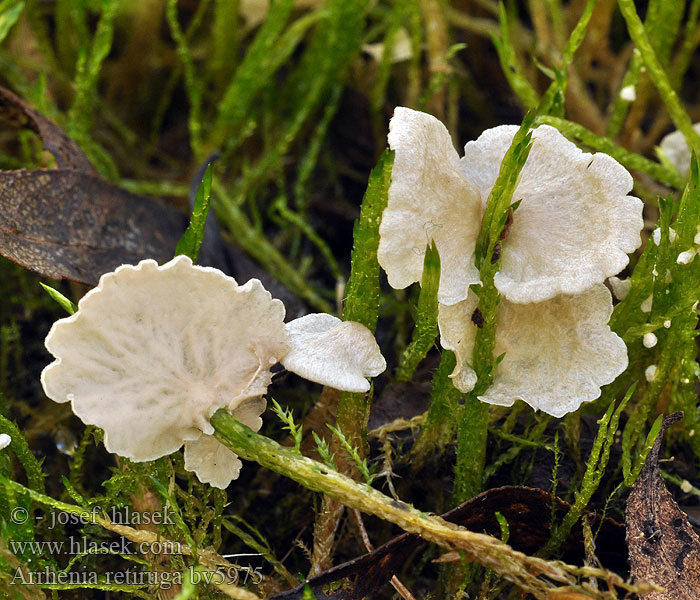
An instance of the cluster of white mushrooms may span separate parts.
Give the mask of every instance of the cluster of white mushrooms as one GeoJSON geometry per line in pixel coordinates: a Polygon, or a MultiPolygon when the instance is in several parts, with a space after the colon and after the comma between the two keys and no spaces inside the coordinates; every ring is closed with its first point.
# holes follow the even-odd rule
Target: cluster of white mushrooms
{"type": "MultiPolygon", "coordinates": [[[[512,199],[521,201],[502,247],[501,271],[494,278],[500,297],[495,355],[506,354],[494,373],[493,385],[479,398],[484,402],[508,406],[517,398],[558,418],[600,395],[600,386],[612,382],[627,366],[626,345],[607,325],[612,309],[612,298],[603,281],[619,273],[628,263],[628,255],[641,244],[642,201],[629,195],[633,183],[630,174],[609,155],[584,153],[552,127],[542,125],[533,131],[534,143],[512,199]]],[[[443,347],[455,351],[458,363],[452,375],[455,387],[464,392],[473,390],[477,377],[470,365],[477,327],[472,317],[479,300],[469,287],[481,282],[474,255],[484,209],[504,156],[518,128],[506,125],[487,130],[475,141],[467,143],[464,156],[460,159],[443,124],[428,114],[397,107],[390,125],[389,143],[395,154],[389,198],[380,229],[379,261],[394,288],[403,288],[421,279],[425,246],[433,239],[440,254],[442,269],[438,294],[440,335],[443,347]]]]}
{"type": "Polygon", "coordinates": [[[266,402],[263,398],[272,379],[271,367],[278,363],[308,379],[346,391],[363,392],[369,389],[367,378],[382,373],[387,365],[371,332],[359,323],[345,322],[326,314],[308,315],[284,325],[285,307],[254,279],[241,286],[217,269],[195,266],[187,256],[180,256],[161,266],[149,259],[135,266],[125,265],[101,277],[99,285],[81,299],[77,313],[54,323],[45,345],[57,359],[43,370],[41,381],[47,396],[57,402],[71,402],[73,411],[83,422],[103,428],[106,450],[137,461],[150,461],[185,447],[185,468],[196,473],[200,481],[223,489],[238,476],[241,464],[237,456],[215,438],[209,419],[217,409],[225,408],[248,427],[259,431],[266,402]]]}
{"type": "MultiPolygon", "coordinates": [[[[277,362],[306,378],[342,390],[361,392],[369,390],[368,380],[387,367],[372,334],[362,325],[319,313],[284,323],[285,308],[254,279],[242,286],[216,269],[194,266],[189,258],[180,255],[163,266],[149,259],[102,276],[98,286],[81,299],[77,313],[54,324],[45,342],[56,360],[43,370],[41,381],[47,396],[58,402],[70,402],[77,417],[103,429],[106,450],[137,461],[153,460],[185,447],[185,466],[203,481],[224,489],[238,474],[241,464],[236,455],[215,439],[209,418],[222,407],[254,430],[259,430],[272,368],[277,362]]],[[[603,280],[619,273],[641,241],[642,201],[628,195],[633,183],[627,171],[608,155],[584,153],[552,127],[542,126],[533,131],[534,142],[513,198],[521,202],[502,248],[501,269],[494,282],[501,295],[495,353],[506,355],[495,371],[493,384],[479,399],[494,404],[511,405],[517,398],[558,418],[599,396],[601,386],[614,380],[627,366],[626,344],[607,326],[613,303],[603,280]]],[[[477,377],[470,364],[478,324],[472,318],[479,299],[469,288],[481,281],[473,256],[486,202],[517,127],[503,126],[488,130],[465,147],[465,156],[460,159],[444,126],[432,116],[398,107],[391,122],[389,143],[395,154],[389,199],[380,228],[379,260],[394,288],[403,288],[421,279],[425,247],[433,239],[440,254],[442,267],[438,296],[441,345],[457,355],[453,384],[464,393],[473,389],[477,377]]]]}

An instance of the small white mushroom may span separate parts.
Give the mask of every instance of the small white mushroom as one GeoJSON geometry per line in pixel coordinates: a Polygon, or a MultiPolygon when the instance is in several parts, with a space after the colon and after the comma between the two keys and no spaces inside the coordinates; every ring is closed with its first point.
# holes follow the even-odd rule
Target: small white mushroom
{"type": "MultiPolygon", "coordinates": [[[[575,410],[584,402],[592,401],[600,395],[600,387],[613,381],[627,366],[627,349],[621,338],[611,331],[607,323],[612,311],[611,294],[604,285],[599,284],[580,294],[559,296],[539,303],[517,304],[501,299],[498,310],[498,325],[494,355],[506,354],[496,369],[492,385],[479,399],[485,402],[506,406],[512,405],[515,399],[521,399],[534,408],[558,417],[575,410]]],[[[454,385],[463,392],[471,391],[475,383],[475,375],[470,365],[477,328],[471,318],[477,303],[477,297],[471,292],[468,299],[456,305],[439,307],[439,323],[443,347],[455,351],[458,365],[452,375],[454,385]]]]}
{"type": "Polygon", "coordinates": [[[272,298],[259,281],[253,279],[242,287],[218,270],[192,265],[190,258],[179,256],[161,267],[153,260],[141,261],[137,266],[125,265],[102,277],[98,286],[81,299],[77,313],[54,324],[46,340],[46,347],[57,359],[42,372],[42,384],[47,395],[57,402],[71,402],[74,413],[86,423],[97,425],[105,431],[104,444],[108,451],[139,461],[149,461],[176,451],[187,441],[193,441],[214,431],[208,420],[216,410],[224,407],[233,412],[244,401],[262,396],[271,380],[270,368],[289,348],[283,321],[285,309],[282,303],[272,298]]]}
{"type": "Polygon", "coordinates": [[[620,91],[620,98],[624,100],[629,102],[633,102],[636,98],[636,89],[634,85],[628,85],[623,87],[620,91]]]}
{"type": "MultiPolygon", "coordinates": [[[[683,177],[687,177],[690,170],[691,153],[684,136],[681,131],[674,131],[663,138],[659,144],[659,148],[670,162],[683,177]]],[[[700,134],[700,123],[697,123],[692,126],[700,134]]]]}
{"type": "Polygon", "coordinates": [[[646,313],[647,313],[651,312],[653,304],[653,295],[651,295],[643,301],[640,306],[640,308],[641,312],[646,313]]]}
{"type": "Polygon", "coordinates": [[[395,153],[387,206],[382,216],[378,257],[392,287],[400,289],[421,280],[426,245],[434,241],[441,257],[441,273],[438,297],[441,303],[452,304],[466,298],[469,285],[479,282],[479,273],[474,264],[474,251],[481,223],[482,201],[479,191],[464,175],[460,161],[447,130],[441,122],[431,115],[398,106],[391,121],[388,139],[390,147],[395,153]]]}
{"type": "Polygon", "coordinates": [[[615,276],[608,278],[614,297],[621,301],[625,299],[629,293],[631,289],[631,280],[629,279],[622,280],[615,276]]]}
{"type": "Polygon", "coordinates": [[[386,369],[386,363],[372,334],[364,325],[350,321],[343,321],[329,314],[311,314],[292,321],[286,325],[291,349],[282,360],[282,364],[288,369],[308,379],[335,388],[355,392],[367,392],[370,387],[367,377],[375,377],[386,369]]]}
{"type": "MultiPolygon", "coordinates": [[[[544,125],[532,131],[534,142],[513,197],[521,201],[507,236],[503,241],[501,271],[494,277],[497,288],[508,300],[519,303],[538,302],[562,293],[579,293],[621,271],[628,263],[628,255],[641,244],[642,201],[626,194],[632,189],[632,178],[624,168],[608,155],[584,153],[554,128],[544,125]]],[[[474,250],[483,210],[499,172],[501,162],[518,128],[506,125],[487,130],[477,140],[466,144],[464,157],[460,160],[444,125],[429,115],[399,106],[395,111],[390,127],[389,145],[396,152],[387,208],[382,217],[378,258],[393,288],[403,288],[421,279],[425,247],[433,239],[440,253],[442,267],[438,298],[442,304],[450,305],[465,299],[469,285],[479,282],[479,275],[474,265],[474,250]]]]}
{"type": "Polygon", "coordinates": [[[668,329],[669,328],[671,327],[672,323],[672,321],[670,320],[665,320],[663,324],[664,328],[668,329]]]}
{"type": "Polygon", "coordinates": [[[12,440],[11,436],[5,433],[1,433],[0,436],[0,450],[5,448],[9,446],[12,440]]]}
{"type": "MultiPolygon", "coordinates": [[[[628,263],[628,255],[641,244],[642,202],[629,194],[633,181],[627,170],[607,154],[583,152],[554,128],[542,125],[532,132],[534,143],[512,198],[521,200],[507,238],[503,242],[501,271],[495,275],[495,283],[499,291],[510,301],[519,303],[538,302],[562,293],[569,294],[579,293],[620,272],[628,263]]],[[[467,179],[477,186],[485,203],[498,175],[501,162],[518,128],[514,126],[500,126],[486,131],[475,141],[467,143],[462,163],[467,179]]]]}
{"type": "Polygon", "coordinates": [[[643,344],[646,348],[650,348],[654,347],[657,343],[657,337],[653,332],[649,332],[643,335],[643,344]]]}
{"type": "Polygon", "coordinates": [[[693,259],[697,253],[697,249],[691,248],[678,254],[676,260],[677,264],[689,264],[693,259]]]}
{"type": "MultiPolygon", "coordinates": [[[[394,38],[391,50],[391,63],[397,63],[412,59],[413,54],[413,48],[411,39],[406,29],[402,27],[398,29],[394,38]]],[[[385,45],[382,41],[377,43],[365,44],[362,46],[362,50],[373,58],[378,64],[382,62],[385,49],[385,45]]]]}
{"type": "Polygon", "coordinates": [[[645,377],[648,382],[653,382],[656,376],[657,366],[652,364],[645,369],[645,377]]]}
{"type": "MultiPolygon", "coordinates": [[[[238,475],[241,464],[237,457],[213,437],[214,429],[208,421],[215,411],[223,407],[255,431],[261,427],[265,402],[262,397],[271,381],[271,367],[301,345],[292,342],[284,322],[285,309],[281,301],[272,298],[257,279],[240,285],[216,269],[194,266],[189,258],[180,255],[161,267],[153,260],[143,260],[136,266],[124,265],[101,278],[98,286],[83,297],[75,314],[54,324],[46,340],[46,347],[57,359],[43,370],[41,380],[46,395],[58,402],[70,402],[74,413],[84,422],[103,428],[106,450],[139,461],[148,461],[172,453],[185,445],[185,467],[195,472],[201,481],[223,488],[238,475]]],[[[352,391],[359,391],[355,381],[348,387],[344,384],[353,377],[338,375],[347,360],[348,375],[359,369],[362,375],[375,376],[386,367],[370,331],[356,323],[344,323],[335,328],[334,347],[326,343],[324,354],[317,363],[312,351],[299,363],[310,378],[352,391]],[[325,370],[334,369],[332,377],[325,374],[325,370]],[[361,362],[363,357],[370,361],[369,366],[361,362]],[[373,342],[373,354],[366,349],[373,342]]],[[[362,378],[364,390],[370,385],[362,378]]]]}
{"type": "MultiPolygon", "coordinates": [[[[661,235],[661,229],[658,227],[653,230],[652,234],[652,238],[657,247],[660,243],[661,235]]],[[[674,243],[677,238],[677,233],[673,228],[669,227],[669,239],[670,243],[674,243]]]]}

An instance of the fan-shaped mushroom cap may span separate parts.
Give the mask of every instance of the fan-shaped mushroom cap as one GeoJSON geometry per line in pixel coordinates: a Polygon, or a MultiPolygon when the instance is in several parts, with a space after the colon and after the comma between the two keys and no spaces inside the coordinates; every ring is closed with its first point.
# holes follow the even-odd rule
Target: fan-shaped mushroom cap
{"type": "Polygon", "coordinates": [[[441,257],[441,274],[438,297],[443,304],[452,304],[466,298],[469,285],[479,282],[479,273],[474,264],[474,250],[480,227],[482,206],[479,190],[466,178],[448,132],[442,123],[431,115],[398,106],[390,123],[389,144],[395,153],[387,207],[384,211],[380,225],[379,262],[386,272],[391,286],[400,289],[421,280],[425,250],[433,239],[441,257]]]}
{"type": "MultiPolygon", "coordinates": [[[[186,470],[195,472],[200,481],[225,490],[233,479],[236,479],[239,475],[242,464],[237,455],[211,435],[203,434],[196,440],[185,442],[184,458],[186,470]]],[[[265,400],[261,398],[254,398],[241,402],[233,411],[233,415],[242,423],[255,431],[259,430],[262,425],[262,421],[260,417],[266,406],[265,400]]]]}
{"type": "MultiPolygon", "coordinates": [[[[641,244],[640,232],[643,226],[642,203],[638,198],[627,195],[632,187],[632,179],[627,170],[607,154],[583,152],[553,127],[542,125],[533,131],[534,142],[513,196],[514,201],[521,200],[507,237],[503,242],[501,270],[495,277],[495,283],[500,293],[513,303],[539,302],[561,294],[574,294],[584,291],[621,271],[628,264],[628,255],[641,244]]],[[[486,131],[476,140],[466,144],[462,164],[465,177],[479,188],[484,206],[497,177],[501,162],[519,127],[513,126],[499,126],[486,131]]]]}
{"type": "Polygon", "coordinates": [[[160,267],[152,260],[141,261],[137,266],[125,265],[102,277],[98,286],[83,297],[75,314],[54,323],[45,344],[56,360],[43,370],[41,379],[46,395],[58,402],[71,402],[74,413],[86,423],[97,425],[105,431],[104,444],[109,451],[140,461],[152,460],[178,450],[185,441],[197,440],[203,433],[214,433],[208,419],[218,409],[224,407],[233,412],[245,401],[263,395],[272,378],[269,369],[289,348],[283,321],[285,309],[282,303],[272,298],[259,281],[253,280],[241,286],[218,270],[196,266],[186,256],[179,256],[160,267]]]}
{"type": "MultiPolygon", "coordinates": [[[[544,125],[532,131],[534,143],[513,197],[521,202],[502,248],[501,270],[494,279],[498,290],[511,301],[520,303],[539,302],[561,294],[579,293],[620,272],[628,264],[628,255],[641,244],[642,201],[626,194],[632,189],[632,178],[624,168],[608,155],[584,153],[554,128],[544,125]]],[[[393,288],[403,288],[421,279],[425,246],[433,239],[441,256],[441,275],[438,298],[443,305],[450,305],[466,299],[469,285],[480,282],[474,262],[474,250],[485,206],[500,169],[501,162],[518,128],[514,126],[500,126],[487,130],[476,140],[465,145],[465,155],[460,161],[445,126],[432,116],[398,106],[391,121],[388,139],[395,156],[387,206],[382,217],[378,258],[393,288]]]]}
{"type": "MultiPolygon", "coordinates": [[[[593,400],[600,395],[600,387],[613,381],[628,365],[626,344],[607,325],[612,309],[611,294],[602,283],[577,295],[560,295],[540,303],[518,304],[501,299],[498,310],[498,325],[494,355],[506,354],[495,370],[493,383],[479,399],[492,404],[511,406],[516,399],[521,399],[534,408],[558,417],[575,410],[584,402],[593,400]]],[[[472,390],[477,380],[470,364],[477,328],[471,318],[478,300],[472,292],[466,300],[456,305],[439,307],[439,323],[443,347],[455,351],[458,363],[452,376],[455,387],[465,392],[472,390]]]]}
{"type": "Polygon", "coordinates": [[[194,471],[202,482],[225,488],[238,474],[241,464],[236,456],[212,436],[213,430],[209,420],[215,411],[223,407],[255,431],[261,427],[265,401],[261,398],[271,381],[270,367],[284,358],[286,367],[312,380],[349,391],[366,391],[370,387],[365,377],[378,375],[387,366],[371,333],[359,323],[343,322],[329,315],[311,315],[284,325],[285,306],[269,294],[258,280],[251,280],[242,286],[216,269],[194,266],[189,258],[180,255],[161,267],[154,260],[144,260],[136,266],[124,265],[101,278],[98,286],[83,297],[75,314],[54,323],[45,344],[56,360],[44,369],[41,379],[46,395],[58,402],[70,402],[74,413],[85,422],[103,428],[106,450],[139,461],[149,461],[171,453],[185,444],[185,468],[194,471]]]}
{"type": "MultiPolygon", "coordinates": [[[[684,136],[681,131],[676,130],[662,138],[659,146],[665,155],[681,176],[687,177],[690,171],[691,153],[684,136]]],[[[692,126],[700,134],[700,123],[697,123],[692,126]]]]}
{"type": "Polygon", "coordinates": [[[291,349],[281,362],[286,368],[309,380],[342,390],[354,392],[367,392],[370,387],[367,377],[375,377],[385,370],[386,364],[373,335],[363,324],[350,321],[343,321],[329,314],[311,314],[292,321],[286,325],[291,349]]]}

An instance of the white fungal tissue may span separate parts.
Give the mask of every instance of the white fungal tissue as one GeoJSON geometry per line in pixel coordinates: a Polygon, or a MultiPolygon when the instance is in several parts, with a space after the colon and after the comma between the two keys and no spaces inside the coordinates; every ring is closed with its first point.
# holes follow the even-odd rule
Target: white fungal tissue
{"type": "Polygon", "coordinates": [[[697,251],[695,248],[691,248],[678,254],[676,261],[679,264],[689,264],[693,259],[697,253],[697,251]]]}
{"type": "Polygon", "coordinates": [[[643,335],[643,344],[646,348],[650,348],[654,347],[657,343],[657,337],[653,332],[649,332],[643,335]]]}
{"type": "Polygon", "coordinates": [[[342,322],[328,315],[311,315],[284,325],[285,308],[255,278],[242,285],[214,268],[194,266],[188,257],[180,256],[161,266],[149,259],[135,266],[125,265],[101,277],[99,285],[81,299],[77,313],[54,323],[45,344],[56,360],[43,370],[41,380],[46,395],[57,402],[70,402],[74,413],[84,422],[103,428],[106,450],[137,461],[150,461],[185,447],[185,468],[195,472],[201,481],[223,489],[240,473],[240,459],[214,438],[209,420],[215,411],[223,407],[251,429],[260,430],[265,403],[263,397],[272,379],[270,368],[278,361],[309,379],[347,391],[366,391],[370,387],[365,377],[378,375],[386,365],[372,334],[359,323],[342,322]]]}
{"type": "Polygon", "coordinates": [[[633,102],[636,98],[636,89],[634,85],[629,85],[624,87],[620,91],[620,98],[624,100],[629,102],[633,102]]]}
{"type": "Polygon", "coordinates": [[[629,279],[622,280],[615,276],[613,276],[608,279],[614,295],[620,301],[625,299],[629,293],[631,289],[631,280],[629,279]]]}
{"type": "Polygon", "coordinates": [[[653,382],[655,378],[657,369],[657,365],[651,365],[646,368],[645,373],[645,377],[648,382],[653,382]]]}
{"type": "MultiPolygon", "coordinates": [[[[618,273],[628,264],[628,255],[641,244],[642,202],[629,194],[633,180],[627,171],[607,154],[583,152],[552,127],[542,125],[533,131],[533,145],[512,199],[521,201],[502,247],[501,268],[493,280],[501,296],[495,354],[506,353],[494,374],[494,383],[479,399],[496,404],[511,405],[516,398],[558,417],[599,396],[600,386],[610,382],[627,367],[626,345],[607,325],[612,309],[612,298],[602,282],[618,273]]],[[[468,286],[480,283],[473,257],[485,204],[498,175],[503,158],[518,128],[506,125],[487,130],[476,140],[466,144],[464,156],[460,159],[443,124],[430,115],[401,107],[395,109],[388,138],[395,157],[387,207],[380,226],[379,261],[394,288],[403,288],[421,279],[425,246],[433,239],[440,254],[442,267],[438,295],[442,346],[455,351],[458,361],[453,377],[453,384],[464,393],[473,389],[477,377],[470,365],[477,328],[471,318],[478,301],[468,286]]],[[[629,284],[621,281],[620,294],[629,284]]]]}
{"type": "MultiPolygon", "coordinates": [[[[657,227],[653,230],[652,234],[652,238],[657,247],[660,243],[661,237],[661,229],[657,227]]],[[[669,227],[669,242],[674,243],[677,238],[677,233],[673,228],[669,227]]]]}
{"type": "MultiPolygon", "coordinates": [[[[663,138],[659,144],[659,148],[679,173],[682,177],[687,177],[690,170],[691,153],[684,136],[681,131],[676,130],[663,138]]],[[[700,123],[697,123],[692,126],[700,134],[700,123]]]]}

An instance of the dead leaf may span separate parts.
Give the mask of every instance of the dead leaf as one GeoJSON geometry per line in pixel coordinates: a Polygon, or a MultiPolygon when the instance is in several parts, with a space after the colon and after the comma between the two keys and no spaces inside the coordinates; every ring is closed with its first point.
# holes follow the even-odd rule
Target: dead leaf
{"type": "Polygon", "coordinates": [[[17,128],[28,128],[40,135],[45,149],[49,151],[55,158],[59,169],[73,169],[93,174],[95,171],[88,159],[76,143],[65,134],[57,125],[34,110],[15,94],[5,88],[0,87],[0,120],[17,128]]]}
{"type": "Polygon", "coordinates": [[[631,573],[635,581],[653,582],[666,590],[650,592],[639,597],[645,600],[700,600],[700,540],[689,523],[686,515],[673,499],[666,487],[658,466],[658,459],[664,432],[673,423],[682,418],[682,413],[675,413],[665,418],[652,450],[648,454],[645,464],[627,500],[626,517],[626,535],[630,559],[631,573]]]}
{"type": "Polygon", "coordinates": [[[135,263],[144,258],[154,258],[162,262],[172,257],[177,243],[186,225],[186,216],[164,203],[131,194],[99,177],[78,145],[55,124],[41,115],[9,90],[0,87],[0,120],[19,128],[29,128],[39,134],[46,149],[54,155],[59,169],[0,171],[0,253],[15,262],[46,277],[57,279],[66,278],[95,286],[101,275],[124,263],[135,263]]]}
{"type": "MultiPolygon", "coordinates": [[[[54,279],[68,278],[95,286],[101,275],[124,263],[135,263],[146,257],[165,262],[173,256],[177,243],[187,224],[187,216],[165,203],[129,193],[103,179],[97,174],[79,146],[54,123],[40,114],[9,90],[0,87],[0,121],[19,128],[29,128],[39,134],[46,149],[53,154],[59,168],[54,170],[34,170],[0,171],[0,253],[24,267],[54,279]]],[[[240,251],[226,247],[214,227],[210,226],[197,264],[216,267],[242,281],[257,277],[277,297],[284,300],[290,314],[302,316],[306,311],[302,302],[240,251]]],[[[199,174],[194,181],[195,192],[201,178],[199,174]]]]}
{"type": "Polygon", "coordinates": [[[135,263],[144,258],[153,258],[162,261],[172,257],[176,244],[186,225],[185,215],[162,203],[133,195],[95,175],[68,169],[64,170],[0,171],[0,253],[23,266],[52,279],[68,278],[95,286],[101,275],[124,263],[135,263]]]}
{"type": "MultiPolygon", "coordinates": [[[[560,520],[570,507],[567,503],[539,489],[516,486],[506,486],[485,491],[441,517],[447,521],[461,525],[472,531],[485,532],[500,538],[500,527],[494,513],[499,512],[508,520],[510,531],[509,544],[516,549],[532,555],[549,539],[552,502],[554,502],[556,516],[560,520]]],[[[407,559],[421,546],[426,543],[418,536],[411,534],[403,534],[370,552],[311,578],[308,583],[317,600],[358,600],[365,597],[375,597],[379,589],[404,567],[407,559]]],[[[604,519],[598,539],[601,551],[599,557],[602,563],[609,567],[614,566],[609,562],[619,559],[619,548],[623,541],[623,527],[610,519],[604,519]]],[[[562,547],[564,555],[581,562],[584,556],[581,526],[575,528],[562,547]]],[[[303,600],[303,584],[296,588],[272,596],[267,600],[303,600]]],[[[588,518],[595,528],[600,521],[600,517],[591,513],[588,518]]],[[[554,595],[551,597],[565,599],[566,595],[554,595]]],[[[625,566],[613,565],[622,570],[625,566]]]]}

